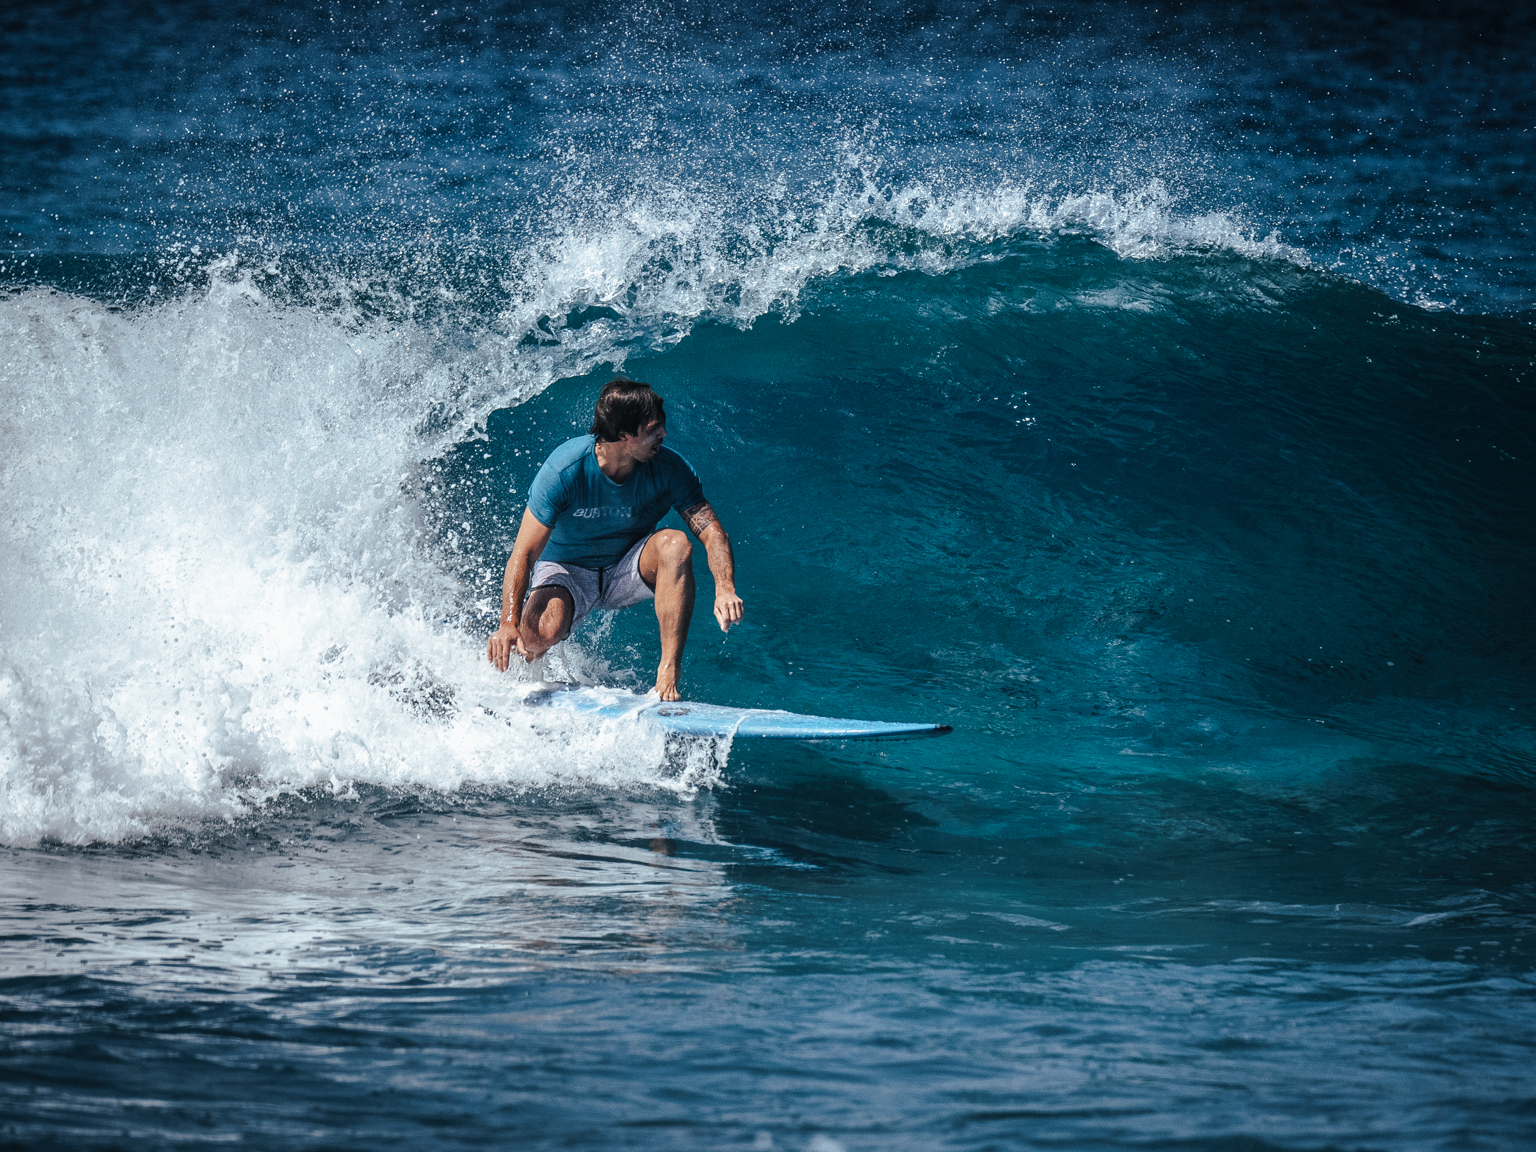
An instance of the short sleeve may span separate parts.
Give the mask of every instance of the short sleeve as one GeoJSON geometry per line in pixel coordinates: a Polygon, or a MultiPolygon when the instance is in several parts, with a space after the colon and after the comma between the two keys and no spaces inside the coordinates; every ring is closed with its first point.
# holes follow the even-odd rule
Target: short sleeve
{"type": "Polygon", "coordinates": [[[672,506],[680,513],[706,500],[700,479],[688,461],[676,452],[672,452],[672,465],[670,482],[672,501],[672,506]]]}
{"type": "Polygon", "coordinates": [[[560,471],[548,460],[540,467],[529,490],[528,509],[541,524],[548,528],[553,528],[560,514],[568,504],[569,498],[560,471]]]}

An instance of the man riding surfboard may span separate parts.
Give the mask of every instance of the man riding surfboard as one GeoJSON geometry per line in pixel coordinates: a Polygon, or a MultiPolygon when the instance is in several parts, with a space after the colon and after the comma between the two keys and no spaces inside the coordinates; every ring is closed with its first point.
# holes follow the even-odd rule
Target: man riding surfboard
{"type": "Polygon", "coordinates": [[[703,492],[697,474],[682,456],[665,446],[666,424],[662,398],[644,383],[621,378],[606,383],[597,399],[591,432],[558,446],[537,473],[505,573],[500,626],[488,639],[488,657],[499,670],[507,669],[513,650],[530,663],[566,637],[577,622],[595,608],[618,609],[654,598],[662,649],[654,688],[663,701],[680,700],[680,669],[695,597],[691,542],[681,530],[655,528],[668,509],[675,508],[706,549],[716,589],[714,614],[724,632],[743,618],[743,602],[734,589],[734,561],[729,539],[703,492]]]}

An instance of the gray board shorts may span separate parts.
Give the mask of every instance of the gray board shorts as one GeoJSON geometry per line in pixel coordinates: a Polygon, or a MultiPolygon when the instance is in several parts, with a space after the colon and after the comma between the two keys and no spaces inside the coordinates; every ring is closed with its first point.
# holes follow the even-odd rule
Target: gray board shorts
{"type": "Polygon", "coordinates": [[[531,591],[550,586],[560,586],[570,592],[574,603],[573,627],[594,609],[617,610],[654,598],[654,594],[641,577],[638,568],[639,556],[651,535],[647,535],[635,543],[617,563],[606,569],[592,569],[543,560],[537,561],[531,574],[531,591]]]}

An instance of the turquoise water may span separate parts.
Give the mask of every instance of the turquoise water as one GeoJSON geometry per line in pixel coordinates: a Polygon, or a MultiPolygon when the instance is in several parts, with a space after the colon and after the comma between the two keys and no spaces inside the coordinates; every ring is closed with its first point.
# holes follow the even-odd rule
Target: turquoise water
{"type": "MultiPolygon", "coordinates": [[[[62,6],[16,16],[4,39],[0,365],[5,596],[0,598],[0,1144],[19,1147],[375,1147],[1443,1149],[1526,1148],[1536,1131],[1531,609],[1533,396],[1529,20],[1502,12],[1112,7],[831,10],[311,9],[119,7],[88,21],[62,6]],[[713,703],[954,725],[939,741],[774,746],[693,741],[522,710],[482,655],[507,553],[537,464],[587,423],[596,388],[617,370],[653,383],[734,542],[747,621],[728,636],[696,620],[684,689],[713,703]]],[[[654,617],[642,608],[585,622],[545,670],[565,680],[644,688],[658,658],[654,617]]]]}

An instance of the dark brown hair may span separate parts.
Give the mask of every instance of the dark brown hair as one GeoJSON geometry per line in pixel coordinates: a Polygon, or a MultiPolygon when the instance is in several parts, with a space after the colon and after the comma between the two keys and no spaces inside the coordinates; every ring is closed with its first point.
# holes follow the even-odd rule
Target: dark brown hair
{"type": "Polygon", "coordinates": [[[624,378],[615,378],[605,385],[600,392],[595,405],[595,416],[590,431],[599,441],[616,442],[626,435],[636,435],[647,425],[654,421],[665,423],[663,400],[648,384],[624,378]]]}

